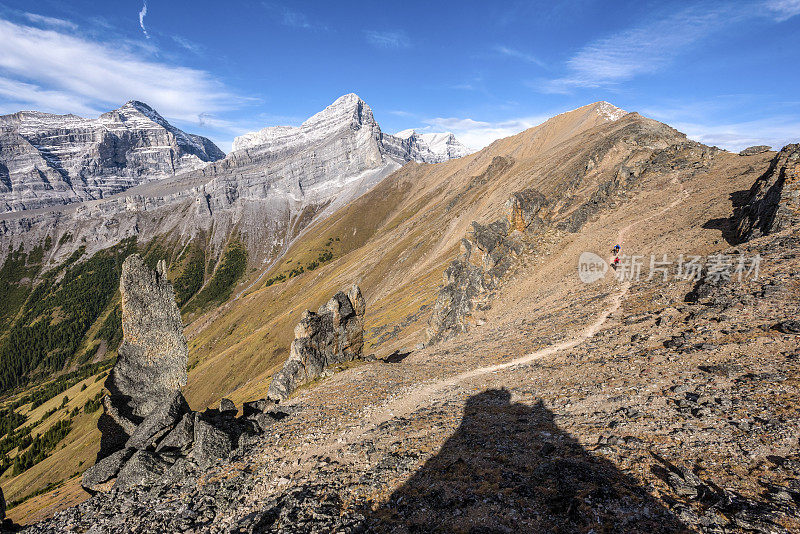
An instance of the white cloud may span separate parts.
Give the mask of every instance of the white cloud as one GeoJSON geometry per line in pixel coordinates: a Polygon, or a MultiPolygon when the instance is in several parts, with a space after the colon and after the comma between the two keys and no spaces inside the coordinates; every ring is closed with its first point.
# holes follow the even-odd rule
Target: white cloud
{"type": "Polygon", "coordinates": [[[776,21],[781,22],[800,14],[800,0],[768,0],[765,5],[767,9],[773,12],[776,21]]]}
{"type": "Polygon", "coordinates": [[[170,36],[174,42],[186,50],[194,54],[200,55],[203,52],[204,48],[203,46],[199,44],[177,35],[170,36]]]}
{"type": "Polygon", "coordinates": [[[641,114],[664,122],[684,133],[691,139],[710,145],[714,145],[735,152],[752,145],[768,145],[778,150],[787,144],[800,141],[800,115],[788,108],[799,104],[789,102],[774,106],[769,110],[760,112],[758,119],[733,122],[728,121],[723,118],[737,115],[736,110],[752,109],[754,99],[765,100],[765,96],[753,95],[724,95],[710,101],[702,100],[673,102],[661,107],[653,107],[641,109],[641,114]]]}
{"type": "Polygon", "coordinates": [[[327,26],[311,20],[305,13],[291,9],[278,3],[272,2],[262,2],[263,7],[270,11],[275,18],[279,20],[282,25],[292,28],[315,31],[328,31],[327,26]]]}
{"type": "Polygon", "coordinates": [[[676,122],[669,125],[684,133],[691,139],[698,141],[707,145],[714,145],[735,152],[754,145],[768,145],[777,150],[788,144],[800,142],[800,121],[796,118],[790,119],[780,116],[763,119],[736,123],[714,124],[690,122],[676,122]]]}
{"type": "Polygon", "coordinates": [[[598,87],[612,85],[632,78],[638,75],[657,71],[669,63],[685,49],[721,26],[725,20],[725,8],[704,10],[689,8],[669,16],[610,36],[588,44],[567,62],[568,76],[542,83],[539,88],[544,92],[563,93],[574,87],[598,87]]]}
{"type": "Polygon", "coordinates": [[[24,13],[23,16],[32,23],[44,26],[73,30],[77,29],[77,25],[74,23],[68,20],[45,16],[33,13],[24,13]]]}
{"type": "Polygon", "coordinates": [[[146,38],[150,38],[144,23],[144,19],[147,13],[147,4],[146,0],[143,2],[143,6],[138,15],[139,17],[139,24],[146,38]]]}
{"type": "Polygon", "coordinates": [[[302,13],[285,9],[283,13],[283,17],[282,21],[284,25],[291,27],[299,28],[304,29],[309,29],[312,27],[306,15],[302,13]]]}
{"type": "Polygon", "coordinates": [[[60,91],[46,90],[32,84],[0,77],[0,114],[8,114],[23,110],[51,110],[89,116],[99,115],[102,111],[84,103],[75,101],[73,95],[60,91]]]}
{"type": "Polygon", "coordinates": [[[399,30],[393,31],[385,31],[365,30],[364,32],[368,42],[376,47],[397,49],[410,47],[410,41],[405,32],[399,30]]]}
{"type": "Polygon", "coordinates": [[[488,145],[495,140],[513,135],[539,124],[548,118],[544,116],[529,116],[494,122],[477,121],[470,118],[433,118],[422,121],[428,126],[417,130],[421,132],[430,131],[436,132],[447,131],[452,132],[464,145],[473,150],[478,150],[488,145]]]}
{"type": "Polygon", "coordinates": [[[546,93],[568,93],[574,88],[591,88],[612,86],[641,75],[659,71],[688,49],[714,33],[728,30],[734,24],[766,17],[779,22],[800,14],[800,0],[769,0],[761,3],[743,6],[730,4],[711,3],[690,7],[664,17],[656,19],[587,44],[567,61],[565,76],[551,80],[545,80],[527,85],[546,93]]]}
{"type": "Polygon", "coordinates": [[[518,50],[505,46],[499,45],[494,47],[494,51],[501,55],[516,59],[541,66],[545,66],[543,62],[534,56],[518,50]]]}
{"type": "Polygon", "coordinates": [[[0,33],[3,37],[3,52],[0,56],[0,80],[4,84],[5,106],[12,102],[46,111],[65,113],[89,111],[116,107],[131,99],[141,100],[151,105],[166,117],[196,122],[201,113],[214,113],[233,108],[246,100],[232,93],[205,71],[148,60],[143,48],[134,53],[119,43],[94,42],[49,29],[35,28],[0,20],[0,33]]]}

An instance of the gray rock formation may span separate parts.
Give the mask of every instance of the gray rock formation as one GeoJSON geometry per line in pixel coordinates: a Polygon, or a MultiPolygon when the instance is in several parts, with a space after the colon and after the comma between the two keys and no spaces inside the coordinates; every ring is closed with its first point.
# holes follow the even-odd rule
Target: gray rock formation
{"type": "Polygon", "coordinates": [[[110,394],[104,400],[105,412],[101,420],[103,439],[100,458],[118,449],[129,439],[144,440],[150,439],[178,420],[189,409],[179,390],[186,384],[188,351],[180,315],[175,300],[173,288],[162,270],[154,271],[146,266],[140,256],[135,254],[128,257],[123,264],[120,285],[122,305],[123,340],[118,352],[118,359],[105,384],[110,394]]]}
{"type": "Polygon", "coordinates": [[[150,413],[137,427],[125,445],[126,448],[143,449],[151,446],[165,436],[191,411],[188,404],[180,391],[175,391],[169,399],[150,413]]]}
{"type": "Polygon", "coordinates": [[[172,464],[162,457],[162,456],[147,450],[137,450],[122,467],[119,472],[116,479],[115,488],[123,489],[127,489],[138,485],[151,484],[159,479],[172,464]]]}
{"type": "Polygon", "coordinates": [[[85,471],[82,478],[81,484],[89,492],[94,493],[111,490],[116,480],[117,475],[123,466],[131,457],[136,450],[130,449],[121,449],[99,460],[96,464],[85,471]]]}
{"type": "Polygon", "coordinates": [[[739,152],[739,156],[748,156],[760,154],[771,150],[772,148],[771,146],[761,145],[757,145],[746,148],[739,152]]]}
{"type": "Polygon", "coordinates": [[[427,343],[435,343],[468,330],[472,322],[471,313],[487,305],[492,294],[515,260],[527,246],[525,234],[544,224],[540,214],[548,202],[541,193],[531,188],[511,195],[504,206],[505,217],[485,226],[473,221],[471,231],[461,242],[460,256],[450,264],[443,274],[443,284],[438,293],[426,331],[427,343]]]}
{"type": "Polygon", "coordinates": [[[201,167],[206,163],[223,158],[225,154],[208,139],[183,132],[170,124],[153,109],[141,102],[131,101],[118,109],[104,114],[96,119],[86,119],[72,115],[57,115],[26,111],[0,117],[0,212],[26,210],[74,202],[104,198],[154,178],[161,178],[201,167]]]}
{"type": "Polygon", "coordinates": [[[332,365],[347,362],[357,358],[362,354],[365,302],[358,285],[353,285],[346,292],[340,291],[315,313],[306,310],[295,330],[295,338],[291,345],[289,357],[284,366],[273,378],[268,390],[268,398],[274,401],[283,401],[299,386],[319,376],[324,369],[332,365]]]}
{"type": "Polygon", "coordinates": [[[800,222],[800,144],[791,144],[783,148],[773,159],[767,171],[755,181],[749,192],[749,197],[745,204],[736,210],[734,217],[736,224],[736,235],[739,240],[744,241],[760,237],[767,234],[779,231],[800,222]]]}
{"type": "Polygon", "coordinates": [[[270,411],[275,405],[264,400],[245,404],[245,416],[237,418],[236,406],[228,399],[221,399],[220,409],[209,409],[202,412],[192,412],[180,390],[186,383],[186,363],[187,351],[179,312],[175,303],[172,286],[166,279],[166,266],[162,261],[155,272],[149,269],[138,255],[131,255],[123,263],[120,286],[122,295],[123,340],[117,361],[106,382],[110,394],[103,398],[105,410],[98,423],[101,434],[101,449],[96,464],[83,473],[82,486],[90,493],[152,485],[164,479],[177,480],[196,468],[203,468],[224,459],[247,442],[241,436],[254,436],[288,414],[270,411]]]}
{"type": "Polygon", "coordinates": [[[234,448],[234,436],[218,428],[213,424],[200,416],[200,414],[195,414],[194,425],[194,442],[192,451],[189,456],[203,466],[208,464],[215,459],[226,458],[234,448]]]}

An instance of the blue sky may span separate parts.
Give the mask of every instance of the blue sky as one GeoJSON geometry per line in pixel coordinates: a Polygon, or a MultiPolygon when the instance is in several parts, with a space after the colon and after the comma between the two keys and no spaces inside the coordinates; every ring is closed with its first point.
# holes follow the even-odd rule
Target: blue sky
{"type": "Polygon", "coordinates": [[[94,117],[133,98],[147,102],[180,128],[210,137],[227,151],[235,135],[277,124],[296,125],[343,94],[355,91],[371,106],[383,130],[392,133],[405,128],[432,131],[451,130],[474,149],[534,125],[555,114],[601,99],[668,123],[696,139],[733,150],[760,143],[776,146],[800,141],[800,71],[796,66],[800,41],[800,0],[763,0],[748,2],[591,1],[561,2],[369,2],[147,1],[0,1],[0,114],[29,109],[94,117]]]}

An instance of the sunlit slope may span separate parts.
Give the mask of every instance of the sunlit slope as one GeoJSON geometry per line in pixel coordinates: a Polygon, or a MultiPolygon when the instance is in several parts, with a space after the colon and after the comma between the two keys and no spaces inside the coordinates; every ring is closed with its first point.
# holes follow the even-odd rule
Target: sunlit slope
{"type": "Polygon", "coordinates": [[[620,161],[650,154],[652,150],[685,140],[683,136],[665,125],[631,114],[612,122],[598,112],[596,103],[558,116],[539,126],[493,144],[479,152],[460,159],[434,165],[410,163],[331,216],[309,228],[280,260],[246,294],[188,325],[191,369],[186,395],[192,405],[206,405],[228,395],[236,402],[264,395],[271,376],[286,358],[294,327],[304,309],[316,309],[337,290],[354,282],[360,284],[367,301],[367,350],[379,356],[423,342],[423,331],[445,267],[454,257],[473,220],[486,223],[498,217],[510,194],[534,186],[559,206],[560,218],[565,218],[597,189],[597,185],[613,178],[619,172],[620,161]],[[647,147],[625,145],[625,137],[650,140],[647,147]],[[306,268],[328,251],[334,256],[311,271],[306,268]],[[284,274],[285,280],[265,285],[284,274]],[[295,274],[304,265],[303,274],[295,274]]]}

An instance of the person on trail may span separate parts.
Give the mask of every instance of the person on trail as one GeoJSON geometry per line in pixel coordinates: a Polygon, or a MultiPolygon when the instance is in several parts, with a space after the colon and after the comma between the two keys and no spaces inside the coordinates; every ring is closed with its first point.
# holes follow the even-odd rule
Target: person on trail
{"type": "Polygon", "coordinates": [[[612,267],[615,271],[616,270],[620,261],[619,257],[615,257],[615,258],[612,263],[612,267]]]}
{"type": "Polygon", "coordinates": [[[615,257],[616,256],[619,254],[620,250],[620,245],[618,244],[612,249],[612,253],[615,257]]]}

